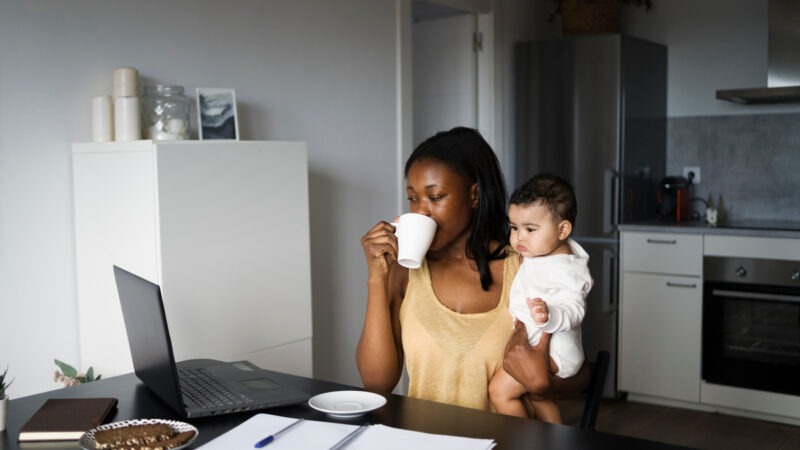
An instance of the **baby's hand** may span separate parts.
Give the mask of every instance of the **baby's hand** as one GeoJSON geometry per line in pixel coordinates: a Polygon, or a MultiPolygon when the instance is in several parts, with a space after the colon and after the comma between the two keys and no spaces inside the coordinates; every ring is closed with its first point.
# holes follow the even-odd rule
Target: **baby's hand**
{"type": "Polygon", "coordinates": [[[549,318],[549,311],[546,303],[540,298],[533,299],[526,298],[527,303],[529,307],[531,315],[536,325],[542,325],[548,322],[549,318]]]}

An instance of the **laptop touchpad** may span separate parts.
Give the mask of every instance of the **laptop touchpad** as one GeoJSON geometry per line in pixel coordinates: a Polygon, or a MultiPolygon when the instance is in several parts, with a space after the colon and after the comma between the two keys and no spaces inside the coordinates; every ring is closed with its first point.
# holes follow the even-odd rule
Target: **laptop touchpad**
{"type": "Polygon", "coordinates": [[[269,379],[265,378],[253,378],[255,379],[238,380],[237,382],[250,390],[257,391],[269,390],[274,389],[280,387],[280,386],[269,379]]]}

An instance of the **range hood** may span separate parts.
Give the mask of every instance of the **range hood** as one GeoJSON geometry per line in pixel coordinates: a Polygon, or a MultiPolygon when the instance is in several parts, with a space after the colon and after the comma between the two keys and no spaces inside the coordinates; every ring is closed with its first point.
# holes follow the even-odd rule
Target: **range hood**
{"type": "Polygon", "coordinates": [[[768,74],[766,87],[716,90],[716,99],[745,104],[782,103],[800,102],[800,53],[798,49],[800,42],[800,2],[793,0],[770,0],[768,7],[768,74]]]}

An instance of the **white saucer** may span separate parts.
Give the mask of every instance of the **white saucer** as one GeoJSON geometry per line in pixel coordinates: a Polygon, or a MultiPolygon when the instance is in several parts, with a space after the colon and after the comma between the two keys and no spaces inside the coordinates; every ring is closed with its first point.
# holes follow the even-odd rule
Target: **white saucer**
{"type": "Polygon", "coordinates": [[[344,417],[351,417],[363,414],[381,407],[386,403],[386,399],[382,396],[374,393],[362,391],[335,391],[317,395],[311,398],[308,402],[309,406],[319,411],[324,412],[333,416],[344,417]]]}

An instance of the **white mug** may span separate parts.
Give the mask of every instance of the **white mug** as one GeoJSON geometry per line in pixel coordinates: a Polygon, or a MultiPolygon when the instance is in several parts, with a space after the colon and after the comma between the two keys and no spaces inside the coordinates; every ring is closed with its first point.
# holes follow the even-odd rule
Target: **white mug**
{"type": "Polygon", "coordinates": [[[395,233],[398,239],[398,263],[402,266],[411,269],[415,269],[420,267],[431,244],[437,227],[436,222],[431,218],[425,215],[416,213],[407,213],[400,216],[397,223],[392,223],[397,229],[395,233]]]}

